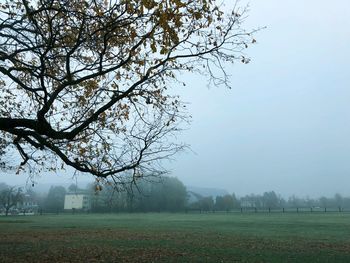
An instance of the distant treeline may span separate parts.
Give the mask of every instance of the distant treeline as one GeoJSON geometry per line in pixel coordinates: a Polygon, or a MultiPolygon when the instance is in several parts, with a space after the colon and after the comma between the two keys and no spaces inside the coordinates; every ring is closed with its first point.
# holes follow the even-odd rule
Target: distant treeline
{"type": "MultiPolygon", "coordinates": [[[[310,198],[302,198],[293,196],[286,199],[272,191],[261,194],[254,194],[238,197],[234,194],[229,194],[221,196],[203,196],[194,192],[188,191],[184,185],[179,179],[172,177],[164,177],[158,182],[154,182],[142,181],[136,186],[126,191],[116,191],[113,185],[98,185],[92,184],[84,189],[80,189],[76,185],[72,185],[66,189],[64,186],[52,186],[46,195],[37,193],[31,188],[22,192],[25,199],[37,204],[38,209],[42,211],[55,213],[63,211],[65,196],[68,193],[79,193],[89,196],[89,211],[94,212],[158,212],[162,211],[177,212],[189,210],[212,211],[228,211],[238,209],[260,209],[303,208],[335,208],[350,209],[350,197],[342,197],[339,193],[330,198],[322,197],[314,199],[310,198]]],[[[3,183],[0,183],[0,197],[2,192],[11,187],[3,183]]],[[[1,198],[0,199],[0,208],[5,205],[1,198]]]]}
{"type": "Polygon", "coordinates": [[[287,208],[285,209],[294,208],[335,208],[350,209],[350,197],[343,197],[339,194],[335,194],[335,196],[330,198],[322,197],[314,199],[310,198],[303,198],[292,196],[287,199],[282,198],[281,195],[276,194],[273,190],[262,194],[253,194],[244,196],[239,198],[234,195],[236,194],[212,197],[201,197],[198,201],[188,204],[189,208],[202,210],[205,211],[210,211],[214,210],[219,211],[228,211],[238,209],[278,209],[287,208]]]}
{"type": "Polygon", "coordinates": [[[96,192],[92,186],[91,189],[91,211],[96,212],[116,212],[120,211],[139,212],[149,212],[170,211],[174,212],[179,211],[184,211],[187,203],[187,193],[186,188],[182,182],[176,178],[172,177],[164,177],[158,182],[153,182],[143,181],[127,191],[120,191],[122,192],[115,191],[112,185],[103,186],[103,190],[96,192]]]}

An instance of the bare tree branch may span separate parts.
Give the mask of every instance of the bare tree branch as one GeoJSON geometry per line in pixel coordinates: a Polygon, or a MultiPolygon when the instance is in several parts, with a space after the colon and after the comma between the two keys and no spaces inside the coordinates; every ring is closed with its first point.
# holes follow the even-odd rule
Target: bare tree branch
{"type": "Polygon", "coordinates": [[[181,130],[181,124],[187,122],[188,116],[179,98],[170,92],[170,83],[177,80],[177,72],[197,73],[208,77],[209,84],[229,86],[229,78],[224,68],[225,63],[248,62],[243,50],[253,41],[252,32],[246,32],[241,26],[246,10],[237,8],[231,12],[223,12],[221,7],[214,1],[185,0],[115,1],[93,1],[23,0],[19,1],[6,1],[0,7],[0,128],[4,138],[4,145],[15,147],[22,158],[21,166],[39,165],[48,169],[58,169],[56,160],[81,172],[90,173],[101,178],[110,178],[121,185],[125,184],[124,174],[132,174],[130,182],[135,183],[140,177],[164,174],[164,170],[159,164],[159,160],[170,157],[187,146],[177,142],[175,135],[181,130]]]}

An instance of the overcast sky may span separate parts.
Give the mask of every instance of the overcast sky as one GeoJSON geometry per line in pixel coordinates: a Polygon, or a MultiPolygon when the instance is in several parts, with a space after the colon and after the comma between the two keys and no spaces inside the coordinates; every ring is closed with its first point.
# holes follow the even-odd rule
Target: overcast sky
{"type": "Polygon", "coordinates": [[[272,190],[288,195],[294,194],[306,196],[332,195],[337,192],[350,196],[350,74],[349,70],[350,52],[350,1],[344,0],[327,1],[323,0],[261,0],[250,1],[250,12],[246,24],[248,28],[259,26],[268,26],[256,35],[258,44],[247,51],[253,61],[247,65],[237,64],[229,69],[233,90],[227,90],[214,88],[207,90],[203,81],[199,78],[192,81],[183,96],[185,100],[191,102],[190,111],[194,117],[190,130],[183,135],[198,155],[182,155],[172,165],[173,174],[189,185],[225,188],[241,195],[272,190]]]}
{"type": "MultiPolygon", "coordinates": [[[[275,190],[285,196],[292,194],[315,197],[323,195],[330,196],[337,192],[350,197],[350,74],[349,70],[350,52],[350,0],[327,0],[251,0],[250,11],[245,27],[249,29],[266,26],[267,28],[259,32],[256,36],[258,43],[246,51],[252,59],[251,64],[245,65],[239,63],[226,69],[231,75],[232,89],[214,88],[207,89],[205,79],[192,76],[187,86],[180,91],[184,101],[189,102],[189,110],[194,119],[189,129],[182,134],[181,139],[190,145],[195,154],[190,152],[181,154],[169,166],[173,175],[182,180],[186,185],[221,188],[239,195],[275,190]]],[[[53,175],[38,179],[37,183],[60,182],[72,182],[69,176],[53,175]]],[[[22,175],[10,180],[8,176],[3,175],[3,181],[20,183],[26,179],[22,175]]]]}

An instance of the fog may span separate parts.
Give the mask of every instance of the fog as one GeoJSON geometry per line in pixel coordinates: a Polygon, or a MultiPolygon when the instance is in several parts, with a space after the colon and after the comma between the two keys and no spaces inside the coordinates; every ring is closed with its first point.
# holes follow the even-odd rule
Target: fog
{"type": "Polygon", "coordinates": [[[350,3],[345,1],[293,1],[251,1],[247,27],[262,26],[268,27],[255,35],[259,43],[247,51],[253,61],[247,65],[237,64],[228,70],[231,74],[232,90],[212,88],[208,91],[200,78],[191,81],[195,86],[191,85],[182,93],[185,100],[191,102],[190,111],[193,116],[193,124],[183,137],[191,144],[196,155],[181,155],[172,166],[173,173],[187,184],[194,185],[220,187],[239,194],[255,193],[272,190],[288,195],[294,194],[315,196],[332,195],[336,192],[349,195],[350,175],[350,112],[349,65],[350,53],[348,47],[350,40],[350,3]]]}
{"type": "MultiPolygon", "coordinates": [[[[176,156],[174,161],[166,164],[170,171],[187,185],[202,187],[220,188],[241,195],[273,190],[285,196],[293,194],[314,197],[324,195],[329,196],[335,193],[349,195],[350,175],[350,110],[349,67],[350,53],[348,48],[350,41],[350,2],[345,0],[328,1],[322,0],[288,0],[282,1],[272,0],[250,2],[250,11],[244,27],[250,29],[267,26],[256,34],[257,43],[245,52],[253,59],[247,66],[239,63],[226,68],[231,75],[232,89],[212,87],[208,89],[204,78],[196,76],[181,76],[187,83],[187,87],[175,87],[188,104],[189,112],[193,116],[191,125],[178,138],[191,145],[191,150],[176,156]]],[[[72,178],[73,170],[65,173],[41,175],[35,179],[37,184],[68,184],[76,180],[82,184],[90,180],[89,174],[72,178]]],[[[17,184],[25,183],[27,176],[1,174],[0,181],[17,184]]]]}

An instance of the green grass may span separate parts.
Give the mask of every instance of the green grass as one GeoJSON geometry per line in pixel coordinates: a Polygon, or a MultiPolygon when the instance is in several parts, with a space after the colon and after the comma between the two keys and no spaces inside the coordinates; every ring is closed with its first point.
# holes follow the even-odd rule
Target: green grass
{"type": "Polygon", "coordinates": [[[47,215],[43,216],[0,217],[0,262],[350,262],[350,214],[344,213],[264,213],[228,214],[224,213],[206,214],[192,214],[142,213],[134,214],[47,215]]]}

